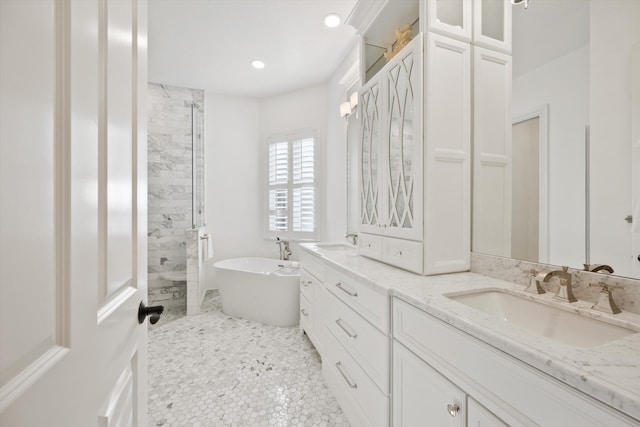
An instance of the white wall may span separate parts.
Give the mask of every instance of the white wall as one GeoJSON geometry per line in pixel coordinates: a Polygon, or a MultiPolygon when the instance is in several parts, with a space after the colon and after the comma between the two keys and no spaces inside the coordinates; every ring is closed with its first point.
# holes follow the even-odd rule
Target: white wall
{"type": "Polygon", "coordinates": [[[581,266],[584,261],[585,244],[585,127],[589,122],[589,46],[584,46],[527,73],[513,80],[513,116],[517,117],[527,113],[545,104],[549,106],[549,263],[559,265],[581,266]]]}
{"type": "Polygon", "coordinates": [[[214,259],[207,261],[207,287],[213,287],[213,263],[218,260],[242,256],[277,255],[275,246],[268,245],[263,241],[259,222],[256,214],[259,210],[259,153],[257,147],[259,136],[260,103],[257,99],[219,95],[205,92],[205,101],[206,211],[206,230],[213,237],[214,259]]]}
{"type": "MultiPolygon", "coordinates": [[[[321,206],[326,206],[326,182],[325,177],[333,173],[334,164],[327,165],[325,158],[327,150],[327,83],[276,96],[260,99],[260,140],[256,142],[256,148],[264,157],[266,139],[270,136],[298,130],[312,129],[318,131],[318,141],[320,145],[321,160],[320,173],[321,190],[320,201],[321,206]],[[330,174],[325,172],[329,166],[330,174]]],[[[326,240],[326,209],[319,212],[320,240],[326,240]]],[[[292,246],[293,259],[298,259],[298,250],[292,246]]],[[[268,243],[274,247],[272,256],[278,256],[277,248],[273,242],[268,243]]],[[[255,220],[264,221],[262,216],[255,220]]],[[[261,186],[265,180],[260,177],[261,186]]]]}
{"type": "MultiPolygon", "coordinates": [[[[312,128],[318,131],[323,151],[326,143],[326,126],[327,86],[324,84],[273,97],[261,99],[222,95],[205,92],[206,185],[206,230],[213,237],[214,257],[207,262],[207,288],[216,288],[213,265],[216,261],[230,258],[253,256],[274,258],[278,256],[278,248],[272,240],[265,239],[262,227],[262,193],[264,189],[264,146],[266,136],[294,130],[312,128]]],[[[292,259],[297,259],[299,253],[294,246],[292,259]]]]}
{"type": "MultiPolygon", "coordinates": [[[[347,90],[354,86],[359,89],[360,82],[359,57],[359,50],[357,44],[346,57],[330,78],[328,85],[327,106],[327,123],[326,162],[329,172],[326,177],[326,229],[325,240],[332,241],[343,241],[347,230],[347,130],[348,121],[339,115],[339,105],[346,100],[347,90]]],[[[357,180],[357,170],[351,170],[351,180],[357,180]]],[[[356,119],[355,113],[349,120],[352,124],[356,119]]],[[[358,143],[354,139],[351,143],[352,148],[358,143]]],[[[357,154],[357,150],[351,150],[351,156],[357,154]]],[[[354,194],[350,196],[357,199],[358,195],[354,194]]],[[[353,229],[349,232],[357,232],[357,229],[353,229]]],[[[355,123],[351,127],[359,125],[355,123]]]]}
{"type": "Polygon", "coordinates": [[[631,242],[630,225],[624,221],[624,217],[632,212],[631,196],[631,48],[640,42],[640,2],[631,0],[610,0],[605,2],[591,1],[591,83],[590,87],[591,143],[592,150],[591,167],[591,262],[611,264],[618,275],[627,276],[631,274],[631,242]]]}

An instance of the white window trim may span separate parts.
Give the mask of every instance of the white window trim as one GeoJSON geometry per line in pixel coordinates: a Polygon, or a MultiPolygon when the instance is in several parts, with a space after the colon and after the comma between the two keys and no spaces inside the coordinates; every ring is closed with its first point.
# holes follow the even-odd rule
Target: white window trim
{"type": "MultiPolygon", "coordinates": [[[[278,237],[285,240],[302,242],[309,241],[317,241],[322,234],[322,228],[324,224],[321,214],[323,210],[324,200],[324,196],[323,189],[321,185],[323,168],[320,131],[313,129],[302,129],[292,131],[274,134],[267,136],[264,140],[261,165],[262,167],[261,179],[263,183],[262,188],[262,202],[261,209],[262,227],[265,239],[274,239],[278,237]],[[313,233],[307,232],[281,231],[273,231],[269,229],[269,145],[274,142],[285,141],[289,142],[295,140],[306,138],[314,138],[314,192],[315,196],[314,209],[315,229],[313,233]]],[[[292,212],[289,208],[289,216],[288,223],[292,224],[292,212]]],[[[290,178],[287,187],[293,189],[293,184],[290,178]]],[[[288,162],[292,161],[292,157],[290,157],[288,162]]],[[[291,163],[288,168],[291,170],[291,163]]]]}

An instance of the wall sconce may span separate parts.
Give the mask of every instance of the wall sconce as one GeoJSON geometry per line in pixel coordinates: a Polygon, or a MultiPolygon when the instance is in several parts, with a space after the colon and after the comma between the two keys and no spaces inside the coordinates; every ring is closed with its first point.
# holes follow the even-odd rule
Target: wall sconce
{"type": "Polygon", "coordinates": [[[353,92],[350,96],[349,101],[342,102],[340,105],[340,117],[345,118],[352,114],[355,111],[357,114],[358,98],[358,92],[353,92]]]}
{"type": "Polygon", "coordinates": [[[341,103],[339,108],[340,110],[340,116],[343,118],[347,117],[351,114],[352,110],[351,109],[351,105],[349,101],[346,101],[341,103]]]}

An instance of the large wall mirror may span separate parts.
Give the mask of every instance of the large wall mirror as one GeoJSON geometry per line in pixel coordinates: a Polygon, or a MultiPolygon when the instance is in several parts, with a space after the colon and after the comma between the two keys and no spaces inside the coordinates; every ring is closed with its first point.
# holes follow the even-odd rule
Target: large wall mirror
{"type": "MultiPolygon", "coordinates": [[[[640,65],[640,0],[530,0],[528,8],[513,6],[513,43],[511,195],[494,202],[512,205],[503,218],[478,218],[474,211],[473,227],[485,227],[472,244],[473,251],[537,262],[583,268],[583,264],[607,264],[620,276],[640,278],[640,65]],[[499,225],[510,224],[508,229],[499,225]]],[[[497,196],[474,192],[474,198],[497,196]]]]}

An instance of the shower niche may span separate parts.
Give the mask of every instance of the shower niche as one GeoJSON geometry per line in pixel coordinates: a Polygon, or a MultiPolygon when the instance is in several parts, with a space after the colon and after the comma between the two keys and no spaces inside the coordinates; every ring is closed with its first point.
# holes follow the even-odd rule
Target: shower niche
{"type": "Polygon", "coordinates": [[[148,89],[148,294],[150,303],[161,303],[166,306],[184,306],[188,301],[195,305],[202,277],[204,257],[203,253],[205,217],[204,191],[205,179],[204,132],[204,91],[161,84],[149,83],[148,89]]]}

